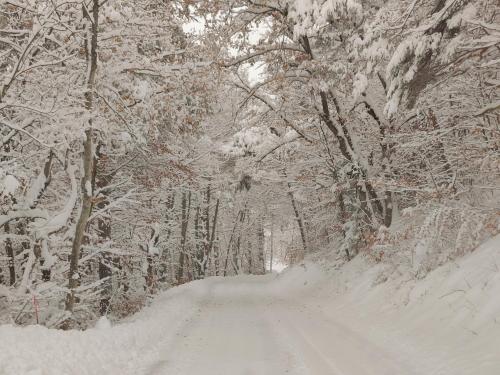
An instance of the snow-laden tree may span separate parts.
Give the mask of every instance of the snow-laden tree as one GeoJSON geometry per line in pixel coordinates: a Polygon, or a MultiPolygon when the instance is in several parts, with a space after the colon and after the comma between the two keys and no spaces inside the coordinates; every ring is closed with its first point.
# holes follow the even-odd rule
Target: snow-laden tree
{"type": "MultiPolygon", "coordinates": [[[[348,259],[358,247],[374,248],[373,243],[382,246],[374,233],[398,219],[401,210],[414,213],[412,233],[418,253],[418,236],[426,236],[422,219],[436,211],[449,213],[439,227],[447,227],[447,239],[458,248],[471,248],[476,240],[464,242],[463,233],[471,230],[480,238],[495,211],[477,203],[478,193],[482,200],[492,198],[499,171],[492,161],[498,152],[496,69],[498,56],[497,13],[485,11],[496,7],[490,1],[410,1],[406,2],[352,1],[279,1],[259,2],[242,0],[225,6],[220,4],[215,18],[224,19],[225,23],[207,23],[219,48],[213,58],[234,74],[233,84],[247,95],[240,106],[261,106],[262,126],[283,137],[263,160],[271,161],[274,153],[289,142],[289,131],[295,132],[291,140],[296,151],[293,159],[295,183],[308,191],[307,207],[315,207],[305,226],[314,226],[327,236],[330,231],[341,237],[348,259]],[[248,70],[262,72],[255,83],[243,77],[248,70]],[[308,178],[298,178],[306,165],[308,178]],[[307,188],[307,182],[313,180],[316,189],[307,188]],[[315,224],[324,221],[324,226],[321,230],[315,224]],[[471,203],[471,193],[477,200],[471,203]]],[[[440,229],[431,236],[436,239],[444,232],[440,229]]],[[[262,163],[261,157],[255,157],[257,163],[262,163]]]]}
{"type": "MultiPolygon", "coordinates": [[[[22,304],[34,295],[41,303],[54,304],[56,315],[48,324],[54,324],[63,317],[57,314],[59,300],[66,297],[66,309],[73,312],[76,301],[82,314],[87,314],[100,295],[102,313],[109,307],[111,270],[119,271],[122,267],[120,257],[140,253],[140,248],[135,240],[136,251],[123,251],[128,247],[120,237],[115,245],[113,233],[122,233],[121,223],[130,222],[132,210],[121,216],[122,209],[147,196],[151,183],[178,174],[186,168],[178,160],[182,156],[182,142],[177,139],[185,134],[194,134],[201,115],[207,111],[204,83],[193,78],[193,72],[204,67],[200,59],[192,57],[182,28],[179,3],[147,2],[38,2],[8,2],[2,6],[2,78],[1,111],[3,152],[2,161],[2,242],[6,244],[9,279],[2,281],[18,289],[11,297],[22,304]],[[63,289],[69,278],[69,294],[63,289]],[[116,212],[116,224],[110,219],[116,212]]],[[[140,215],[151,214],[143,210],[140,215]]]]}

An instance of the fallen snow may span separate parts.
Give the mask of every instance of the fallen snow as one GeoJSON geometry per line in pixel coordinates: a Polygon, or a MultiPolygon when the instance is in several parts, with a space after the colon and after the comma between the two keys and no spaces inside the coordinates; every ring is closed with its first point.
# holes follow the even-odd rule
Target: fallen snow
{"type": "Polygon", "coordinates": [[[395,267],[381,264],[375,267],[362,257],[357,258],[335,272],[336,276],[319,290],[315,291],[310,298],[321,301],[320,308],[323,313],[361,334],[368,340],[376,343],[398,358],[417,374],[434,375],[500,375],[500,258],[500,234],[460,260],[449,262],[432,272],[421,280],[413,279],[406,275],[399,274],[395,267]]]}
{"type": "Polygon", "coordinates": [[[19,187],[20,186],[20,182],[12,175],[6,175],[3,182],[3,188],[1,194],[4,195],[14,195],[14,194],[19,187]]]}
{"type": "Polygon", "coordinates": [[[113,326],[103,317],[93,329],[84,332],[66,332],[31,326],[23,328],[6,325],[0,327],[0,374],[58,375],[63,374],[147,374],[190,375],[194,374],[269,375],[289,374],[294,375],[496,375],[500,374],[500,235],[457,262],[449,262],[420,281],[398,273],[386,264],[374,264],[362,255],[342,267],[309,263],[286,270],[280,274],[207,279],[172,289],[156,298],[153,304],[127,322],[113,326]]]}
{"type": "Polygon", "coordinates": [[[30,186],[25,196],[23,204],[25,208],[29,208],[34,206],[37,200],[44,188],[44,187],[47,182],[43,169],[42,169],[35,180],[30,186]]]}
{"type": "Polygon", "coordinates": [[[157,298],[153,305],[145,309],[128,322],[104,330],[102,321],[95,328],[84,332],[51,330],[40,326],[16,327],[9,325],[0,326],[0,375],[58,375],[131,374],[148,374],[149,367],[160,360],[164,352],[173,341],[176,331],[185,324],[194,312],[205,287],[202,283],[194,283],[190,285],[172,289],[157,298]]]}

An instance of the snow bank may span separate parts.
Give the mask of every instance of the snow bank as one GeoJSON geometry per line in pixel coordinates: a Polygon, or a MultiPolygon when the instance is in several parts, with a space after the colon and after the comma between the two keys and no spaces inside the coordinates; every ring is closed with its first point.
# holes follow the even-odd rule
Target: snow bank
{"type": "Polygon", "coordinates": [[[446,264],[433,271],[422,280],[413,279],[407,274],[401,274],[392,265],[374,264],[360,256],[334,272],[327,284],[308,297],[320,302],[324,313],[365,336],[411,365],[416,374],[435,375],[500,375],[500,267],[500,236],[499,234],[463,258],[446,264]]]}
{"type": "Polygon", "coordinates": [[[125,323],[111,327],[109,322],[105,320],[99,321],[95,328],[85,331],[62,331],[39,326],[17,327],[9,325],[0,326],[0,375],[53,375],[136,374],[147,374],[149,366],[159,361],[164,349],[173,339],[177,330],[188,321],[205,296],[207,286],[197,281],[189,285],[171,289],[157,298],[154,303],[125,323]]]}

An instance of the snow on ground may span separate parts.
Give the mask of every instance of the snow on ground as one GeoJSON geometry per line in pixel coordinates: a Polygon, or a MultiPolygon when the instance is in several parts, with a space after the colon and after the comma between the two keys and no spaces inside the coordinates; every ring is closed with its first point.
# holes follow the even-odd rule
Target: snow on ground
{"type": "Polygon", "coordinates": [[[0,326],[0,375],[46,375],[147,374],[148,366],[160,359],[166,346],[171,344],[176,331],[190,320],[196,310],[197,302],[205,293],[207,285],[198,282],[172,289],[157,298],[153,304],[127,322],[108,329],[109,325],[101,321],[95,328],[84,332],[78,331],[68,331],[50,330],[40,326],[16,327],[8,325],[0,326]]]}
{"type": "Polygon", "coordinates": [[[390,272],[388,266],[368,267],[361,256],[338,271],[333,283],[316,294],[313,298],[330,297],[334,288],[336,297],[321,307],[324,313],[337,319],[347,326],[353,327],[368,339],[379,344],[414,369],[416,374],[437,375],[500,375],[500,287],[500,234],[461,259],[449,262],[435,270],[422,280],[409,279],[408,275],[392,276],[385,280],[390,272]]]}
{"type": "Polygon", "coordinates": [[[369,375],[500,375],[500,237],[499,235],[459,261],[447,263],[420,281],[394,272],[387,265],[371,263],[361,256],[339,268],[320,267],[309,263],[286,270],[282,273],[264,276],[241,276],[233,278],[212,278],[171,289],[157,298],[152,305],[127,322],[111,327],[107,321],[100,321],[96,328],[85,332],[64,332],[33,326],[23,328],[8,326],[0,326],[0,374],[16,375],[105,374],[230,375],[369,375]]]}

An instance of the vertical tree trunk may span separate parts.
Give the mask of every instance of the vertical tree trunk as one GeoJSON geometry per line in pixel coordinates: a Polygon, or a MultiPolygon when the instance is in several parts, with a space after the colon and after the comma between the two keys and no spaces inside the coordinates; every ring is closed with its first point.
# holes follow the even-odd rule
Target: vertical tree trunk
{"type": "Polygon", "coordinates": [[[270,265],[269,269],[270,273],[272,273],[273,267],[274,246],[274,215],[271,214],[271,224],[270,243],[270,265]]]}
{"type": "Polygon", "coordinates": [[[207,186],[204,219],[205,228],[204,229],[205,238],[204,239],[204,250],[202,262],[200,269],[203,278],[205,276],[206,268],[209,260],[210,248],[210,211],[211,193],[211,189],[210,185],[207,186]]]}
{"type": "Polygon", "coordinates": [[[246,242],[247,249],[246,250],[247,264],[248,270],[248,274],[254,274],[254,272],[256,268],[254,260],[252,243],[249,237],[248,240],[246,242]]]}
{"type": "Polygon", "coordinates": [[[257,240],[258,247],[257,252],[258,250],[258,260],[256,272],[258,274],[265,274],[265,254],[264,256],[265,250],[265,245],[264,228],[263,219],[262,217],[258,219],[257,236],[258,242],[257,240]]]}
{"type": "MultiPolygon", "coordinates": [[[[103,252],[99,255],[98,262],[98,274],[99,280],[105,280],[102,285],[101,296],[99,303],[99,310],[101,315],[104,316],[109,312],[112,290],[112,284],[111,280],[112,274],[112,270],[111,266],[113,262],[119,265],[119,258],[111,256],[103,252]]],[[[96,188],[102,189],[110,185],[113,178],[113,174],[105,174],[105,161],[107,158],[105,154],[102,150],[102,144],[100,141],[96,147],[93,167],[92,184],[92,189],[94,192],[96,188]]],[[[97,219],[97,235],[99,239],[99,243],[103,244],[111,240],[111,219],[101,214],[97,219]]],[[[107,196],[110,194],[101,190],[101,197],[95,204],[98,210],[104,210],[109,203],[107,196]]],[[[92,211],[94,206],[92,204],[92,211]]]]}
{"type": "MultiPolygon", "coordinates": [[[[14,251],[10,237],[7,237],[5,241],[5,249],[7,254],[7,258],[9,273],[9,284],[10,286],[14,285],[16,281],[15,262],[15,258],[14,251]]],[[[4,230],[7,235],[10,233],[10,227],[8,223],[7,223],[5,224],[4,225],[4,230]]]]}
{"type": "MultiPolygon", "coordinates": [[[[344,200],[344,195],[342,191],[341,190],[338,194],[338,198],[337,198],[339,206],[339,212],[338,219],[339,223],[344,224],[345,224],[347,218],[347,214],[345,205],[344,200]]],[[[349,262],[352,259],[350,250],[348,246],[346,246],[345,249],[346,256],[349,262]]],[[[343,236],[344,242],[346,239],[346,234],[343,224],[341,228],[342,238],[343,236]]]]}
{"type": "Polygon", "coordinates": [[[389,228],[390,227],[392,223],[393,211],[392,192],[388,191],[385,192],[384,215],[384,223],[385,227],[389,228]]]}
{"type": "Polygon", "coordinates": [[[236,229],[237,229],[240,218],[243,214],[243,210],[239,210],[233,226],[228,244],[224,263],[224,267],[223,276],[227,275],[228,266],[228,262],[230,258],[230,254],[232,247],[233,249],[233,244],[235,236],[236,229]]]}
{"type": "MultiPolygon", "coordinates": [[[[112,270],[110,264],[112,262],[112,258],[102,253],[99,260],[98,273],[100,280],[108,279],[104,283],[101,292],[101,297],[99,307],[100,314],[103,316],[107,314],[109,310],[110,306],[110,302],[112,291],[112,282],[111,284],[112,270]]],[[[109,220],[102,218],[104,219],[99,219],[98,224],[99,235],[101,239],[106,241],[111,239],[111,224],[109,220]]]]}
{"type": "Polygon", "coordinates": [[[299,229],[301,237],[304,253],[307,253],[307,245],[305,231],[303,222],[301,217],[292,191],[291,190],[291,185],[292,184],[288,183],[289,190],[288,192],[289,198],[290,196],[292,206],[295,216],[299,229]]]}
{"type": "Polygon", "coordinates": [[[236,248],[235,246],[236,251],[233,252],[233,256],[232,261],[233,268],[236,274],[240,274],[240,273],[242,269],[242,257],[243,257],[241,249],[241,244],[242,240],[244,223],[247,216],[247,204],[245,204],[245,208],[241,211],[240,221],[241,225],[239,227],[238,233],[238,237],[236,243],[236,248]]]}
{"type": "Polygon", "coordinates": [[[200,225],[200,207],[199,204],[196,208],[195,221],[194,219],[195,242],[195,246],[196,252],[194,268],[195,268],[195,278],[198,279],[203,277],[202,272],[204,256],[204,250],[205,244],[201,242],[205,241],[204,240],[204,236],[202,236],[200,225]]]}
{"type": "MultiPolygon", "coordinates": [[[[83,156],[83,176],[81,181],[82,199],[81,213],[76,225],[70,260],[69,281],[69,291],[67,295],[65,307],[67,311],[73,312],[75,301],[75,290],[79,283],[78,265],[80,256],[80,252],[84,236],[85,229],[92,210],[92,184],[93,162],[94,156],[92,120],[90,118],[88,127],[85,131],[85,136],[83,156]]],[[[99,0],[93,0],[92,15],[88,14],[84,7],[84,14],[90,24],[91,32],[90,50],[87,50],[89,65],[85,98],[85,109],[89,114],[93,111],[95,91],[94,93],[97,63],[99,4],[99,0]]]]}
{"type": "Polygon", "coordinates": [[[213,258],[214,260],[213,265],[215,276],[219,276],[220,275],[220,271],[221,255],[219,238],[217,236],[217,241],[213,246],[213,258]]]}
{"type": "MultiPolygon", "coordinates": [[[[106,279],[102,287],[99,308],[100,314],[103,316],[107,314],[109,310],[112,291],[112,285],[111,281],[112,273],[111,265],[112,261],[112,257],[103,253],[100,255],[98,269],[99,280],[102,280],[106,279]]],[[[109,218],[100,217],[97,222],[99,237],[103,243],[111,240],[111,223],[109,218]]],[[[105,207],[106,203],[104,202],[99,202],[96,206],[100,209],[105,207]]]]}
{"type": "MultiPolygon", "coordinates": [[[[379,129],[380,136],[381,160],[381,167],[383,176],[386,181],[390,179],[391,165],[391,160],[394,144],[389,140],[388,136],[393,130],[392,126],[382,121],[379,117],[374,109],[368,101],[364,102],[367,109],[367,113],[377,122],[379,129]]],[[[384,195],[383,204],[379,203],[378,207],[382,208],[381,212],[384,225],[390,227],[392,219],[392,195],[390,191],[386,190],[384,195]]],[[[371,193],[369,192],[372,199],[377,199],[377,196],[375,192],[371,193]]],[[[367,185],[367,189],[371,188],[367,185]]],[[[377,209],[380,211],[380,208],[377,209]]],[[[376,206],[377,202],[375,202],[376,206]]]]}
{"type": "Polygon", "coordinates": [[[175,277],[176,271],[174,264],[172,253],[169,242],[172,232],[172,212],[175,206],[175,192],[172,192],[167,199],[166,204],[164,219],[165,231],[165,235],[162,241],[166,246],[166,249],[163,249],[162,254],[161,260],[164,267],[164,273],[161,278],[165,280],[169,277],[172,282],[175,277]]]}
{"type": "MultiPolygon", "coordinates": [[[[207,263],[210,256],[211,256],[213,248],[214,248],[214,244],[216,229],[217,220],[219,207],[219,199],[217,199],[215,209],[214,216],[212,224],[212,229],[208,243],[208,247],[206,256],[205,257],[206,263],[205,261],[203,272],[205,276],[206,273],[207,263]]],[[[218,262],[218,256],[214,259],[217,259],[217,264],[218,262]]],[[[207,214],[209,213],[208,211],[207,214]]]]}
{"type": "Polygon", "coordinates": [[[180,284],[184,282],[184,268],[186,261],[186,247],[187,233],[189,218],[189,214],[191,203],[191,190],[187,194],[184,190],[182,198],[182,208],[181,231],[181,242],[177,272],[176,279],[177,284],[180,284]]]}
{"type": "Polygon", "coordinates": [[[154,229],[152,229],[151,236],[145,248],[142,249],[146,252],[147,270],[145,279],[146,281],[146,285],[145,289],[148,294],[151,295],[156,293],[157,281],[154,264],[154,257],[156,253],[156,248],[159,242],[159,233],[154,229]]]}

